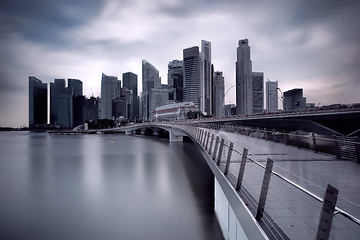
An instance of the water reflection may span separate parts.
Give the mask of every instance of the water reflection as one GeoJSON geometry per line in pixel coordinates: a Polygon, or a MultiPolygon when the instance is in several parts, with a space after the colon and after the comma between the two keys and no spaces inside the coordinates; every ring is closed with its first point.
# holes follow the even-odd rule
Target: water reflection
{"type": "Polygon", "coordinates": [[[194,145],[189,143],[171,144],[166,140],[141,137],[114,135],[51,136],[46,134],[29,133],[25,135],[14,135],[7,140],[0,134],[1,151],[6,154],[0,158],[0,185],[2,193],[0,200],[0,239],[7,239],[210,239],[221,239],[221,234],[213,210],[213,180],[202,164],[206,164],[196,150],[194,145]]]}

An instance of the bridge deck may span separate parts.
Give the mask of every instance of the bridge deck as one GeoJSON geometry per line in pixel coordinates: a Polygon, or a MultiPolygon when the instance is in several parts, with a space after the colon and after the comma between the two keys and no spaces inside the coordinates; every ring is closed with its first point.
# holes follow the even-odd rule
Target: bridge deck
{"type": "MultiPolygon", "coordinates": [[[[235,151],[230,166],[230,174],[237,177],[240,165],[241,155],[235,152],[241,153],[244,147],[249,150],[248,158],[261,162],[265,165],[267,158],[271,158],[274,162],[274,166],[273,171],[278,173],[315,194],[321,198],[323,198],[326,186],[328,183],[339,189],[339,197],[337,202],[337,206],[360,219],[360,187],[359,183],[360,165],[351,161],[338,160],[333,156],[315,153],[311,151],[268,141],[244,136],[239,134],[213,130],[209,129],[203,129],[224,138],[225,142],[233,142],[235,151]]],[[[321,210],[322,204],[308,195],[277,177],[272,175],[268,195],[265,207],[266,217],[272,218],[273,223],[278,226],[292,239],[315,239],[321,210]]],[[[247,204],[256,206],[260,193],[264,170],[253,162],[247,161],[243,183],[248,195],[245,199],[247,204]]],[[[360,239],[360,228],[349,220],[342,216],[337,215],[333,221],[333,226],[331,230],[331,239],[360,239]]]]}

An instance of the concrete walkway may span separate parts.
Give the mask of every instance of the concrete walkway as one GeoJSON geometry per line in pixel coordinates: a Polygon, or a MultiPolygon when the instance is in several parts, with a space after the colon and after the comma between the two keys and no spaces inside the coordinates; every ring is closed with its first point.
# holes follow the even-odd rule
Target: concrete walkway
{"type": "MultiPolygon", "coordinates": [[[[328,183],[335,187],[339,190],[339,195],[337,203],[338,207],[360,219],[360,164],[343,160],[339,160],[330,155],[315,153],[313,151],[264,140],[233,133],[202,128],[209,132],[224,139],[228,146],[230,141],[234,143],[234,150],[230,167],[230,172],[232,176],[237,177],[240,165],[242,151],[244,147],[248,149],[248,158],[258,161],[265,165],[267,158],[271,158],[274,162],[273,171],[278,173],[322,198],[328,183]]],[[[322,205],[321,203],[308,195],[287,183],[279,177],[272,175],[267,200],[265,207],[266,217],[270,218],[273,222],[283,230],[290,239],[315,239],[322,205]]],[[[246,203],[255,207],[257,206],[264,172],[264,169],[253,163],[249,160],[246,164],[243,186],[246,191],[243,195],[248,195],[245,199],[246,203]]],[[[336,215],[333,221],[333,225],[331,231],[331,239],[360,239],[360,227],[344,217],[340,215],[336,215]]],[[[223,157],[223,162],[227,157],[223,157]]],[[[227,154],[227,148],[224,152],[227,154]]]]}

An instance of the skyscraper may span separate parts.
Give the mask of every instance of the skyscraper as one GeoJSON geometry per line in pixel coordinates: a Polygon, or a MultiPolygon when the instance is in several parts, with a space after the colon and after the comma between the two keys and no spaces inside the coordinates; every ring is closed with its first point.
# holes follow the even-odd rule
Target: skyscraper
{"type": "Polygon", "coordinates": [[[184,101],[189,102],[193,102],[198,108],[200,105],[200,93],[199,95],[200,89],[200,60],[199,47],[195,46],[195,47],[188,48],[183,50],[184,72],[184,101]]]}
{"type": "Polygon", "coordinates": [[[214,72],[213,81],[214,95],[213,100],[213,115],[218,116],[225,116],[224,94],[224,77],[222,72],[220,71],[216,71],[218,72],[214,72]]]}
{"type": "Polygon", "coordinates": [[[203,104],[202,110],[203,112],[209,114],[207,115],[212,115],[212,92],[213,88],[211,78],[212,80],[211,57],[211,42],[203,40],[201,42],[201,48],[202,62],[201,67],[202,65],[201,73],[202,71],[201,88],[202,95],[201,96],[203,104]]]}
{"type": "Polygon", "coordinates": [[[74,97],[81,96],[83,95],[83,85],[82,81],[81,81],[78,79],[68,79],[68,87],[72,88],[74,92],[74,97]]]}
{"type": "Polygon", "coordinates": [[[153,120],[154,115],[153,114],[156,108],[164,105],[168,104],[169,94],[169,92],[167,88],[162,88],[164,89],[151,89],[149,95],[149,110],[150,116],[149,120],[153,120]]]}
{"type": "Polygon", "coordinates": [[[128,73],[123,73],[123,87],[129,89],[127,90],[132,90],[132,104],[131,102],[132,108],[132,114],[130,115],[130,119],[135,120],[135,118],[139,119],[138,98],[138,79],[137,75],[131,72],[126,72],[128,73]]]}
{"type": "Polygon", "coordinates": [[[157,68],[155,68],[152,64],[145,60],[142,60],[142,102],[142,115],[141,120],[146,121],[151,120],[151,114],[149,102],[149,94],[151,89],[160,89],[161,87],[161,80],[159,76],[159,72],[157,68]]]}
{"type": "Polygon", "coordinates": [[[183,79],[184,75],[183,66],[183,61],[178,60],[174,60],[168,63],[168,78],[169,96],[169,100],[172,100],[176,102],[183,102],[183,79]]]}
{"type": "Polygon", "coordinates": [[[33,128],[35,125],[40,124],[47,124],[48,113],[47,112],[47,85],[46,83],[42,83],[42,81],[33,76],[29,76],[29,128],[33,128]]]}
{"type": "Polygon", "coordinates": [[[102,72],[101,92],[101,114],[100,118],[103,119],[112,119],[112,100],[116,98],[116,94],[118,91],[118,78],[114,76],[108,76],[103,73],[102,72]]]}
{"type": "Polygon", "coordinates": [[[266,83],[266,111],[269,112],[273,112],[278,111],[278,81],[273,81],[267,80],[266,83]]]}
{"type": "Polygon", "coordinates": [[[295,110],[306,109],[306,99],[307,98],[303,97],[303,89],[294,89],[284,92],[284,110],[295,110]]]}
{"type": "Polygon", "coordinates": [[[73,112],[74,114],[73,108],[74,92],[72,88],[68,87],[61,90],[60,93],[58,101],[58,122],[59,126],[66,128],[72,128],[74,124],[73,123],[73,112]]]}
{"type": "Polygon", "coordinates": [[[142,60],[142,91],[145,92],[149,92],[151,88],[156,88],[156,89],[160,88],[161,83],[158,69],[155,67],[149,62],[145,60],[142,60]]]}
{"type": "Polygon", "coordinates": [[[236,71],[236,112],[238,115],[249,114],[253,114],[253,92],[252,63],[250,59],[250,47],[248,43],[248,39],[243,39],[238,42],[237,54],[236,71]]]}
{"type": "Polygon", "coordinates": [[[253,86],[253,108],[252,112],[255,113],[262,113],[264,110],[264,74],[261,72],[252,72],[253,86]]]}
{"type": "Polygon", "coordinates": [[[50,124],[53,124],[58,123],[59,119],[59,111],[58,100],[60,97],[60,93],[65,87],[65,79],[56,79],[55,78],[54,83],[50,83],[50,124]]]}

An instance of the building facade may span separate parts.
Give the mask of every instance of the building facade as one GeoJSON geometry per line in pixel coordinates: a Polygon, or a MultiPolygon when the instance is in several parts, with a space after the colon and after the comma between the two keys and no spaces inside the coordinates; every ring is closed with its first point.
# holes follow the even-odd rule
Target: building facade
{"type": "Polygon", "coordinates": [[[200,60],[199,47],[195,46],[195,47],[188,48],[183,50],[184,72],[184,101],[187,102],[194,102],[199,109],[200,105],[200,95],[199,97],[200,89],[200,60]]]}
{"type": "Polygon", "coordinates": [[[294,89],[284,92],[284,110],[297,110],[306,109],[306,99],[307,98],[303,97],[303,89],[294,89]]]}
{"type": "Polygon", "coordinates": [[[66,85],[65,79],[55,79],[53,83],[50,83],[50,124],[57,124],[59,120],[58,105],[58,100],[60,97],[60,93],[65,87],[65,83],[66,85]]]}
{"type": "Polygon", "coordinates": [[[264,74],[261,72],[252,72],[253,92],[253,98],[252,96],[253,102],[253,113],[263,113],[264,111],[264,74]]]}
{"type": "Polygon", "coordinates": [[[166,121],[179,120],[183,120],[187,119],[187,113],[191,111],[193,112],[198,111],[198,109],[193,102],[179,102],[181,103],[176,103],[164,105],[156,108],[154,112],[154,120],[157,121],[161,121],[165,120],[166,121]]]}
{"type": "Polygon", "coordinates": [[[221,71],[213,72],[213,115],[218,117],[225,116],[225,112],[224,95],[225,86],[224,85],[224,77],[222,72],[221,71]]]}
{"type": "Polygon", "coordinates": [[[154,112],[157,107],[162,106],[168,104],[169,94],[169,92],[167,88],[165,89],[151,89],[149,95],[149,104],[150,120],[154,120],[154,112]]]}
{"type": "Polygon", "coordinates": [[[37,78],[33,76],[29,76],[29,128],[33,128],[35,125],[42,124],[47,124],[48,120],[47,104],[47,85],[46,83],[42,83],[42,81],[37,78]]]}
{"type": "Polygon", "coordinates": [[[151,89],[160,89],[161,87],[161,80],[159,76],[159,72],[157,68],[152,65],[152,64],[145,60],[142,60],[142,101],[141,99],[142,105],[142,119],[143,121],[147,121],[151,120],[151,115],[150,96],[151,89]]]}
{"type": "Polygon", "coordinates": [[[123,73],[123,87],[127,89],[132,91],[132,101],[131,103],[132,107],[132,111],[129,118],[131,120],[139,119],[139,114],[138,91],[138,76],[135,74],[131,72],[126,72],[128,73],[123,73]]]}
{"type": "Polygon", "coordinates": [[[100,118],[103,119],[112,119],[112,100],[116,98],[116,94],[118,93],[118,78],[114,76],[108,76],[103,73],[102,72],[101,91],[101,104],[100,111],[101,113],[100,118]]]}
{"type": "Polygon", "coordinates": [[[183,96],[183,86],[184,76],[183,65],[183,61],[179,60],[174,60],[168,63],[168,78],[169,96],[169,100],[171,100],[175,102],[183,102],[184,97],[183,96]]]}
{"type": "Polygon", "coordinates": [[[238,42],[237,54],[236,71],[236,112],[238,115],[251,114],[253,113],[253,92],[252,63],[250,57],[250,47],[247,39],[243,39],[238,42]]]}
{"type": "Polygon", "coordinates": [[[201,102],[203,103],[202,110],[203,113],[208,115],[212,115],[212,109],[213,109],[212,105],[213,101],[212,102],[213,96],[212,97],[213,89],[212,83],[211,52],[211,42],[203,40],[201,42],[201,53],[202,57],[201,62],[201,76],[202,74],[201,81],[201,102]]]}
{"type": "Polygon", "coordinates": [[[266,111],[269,112],[274,112],[278,111],[278,81],[273,81],[267,80],[266,83],[266,111]]]}
{"type": "Polygon", "coordinates": [[[74,97],[81,96],[83,95],[83,85],[82,81],[81,81],[78,79],[68,79],[68,87],[72,88],[74,93],[74,97]]]}
{"type": "Polygon", "coordinates": [[[70,86],[61,90],[58,101],[58,108],[59,118],[58,125],[64,128],[72,128],[73,126],[73,90],[70,86]]]}

